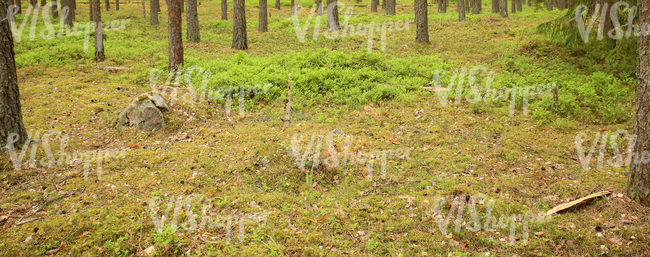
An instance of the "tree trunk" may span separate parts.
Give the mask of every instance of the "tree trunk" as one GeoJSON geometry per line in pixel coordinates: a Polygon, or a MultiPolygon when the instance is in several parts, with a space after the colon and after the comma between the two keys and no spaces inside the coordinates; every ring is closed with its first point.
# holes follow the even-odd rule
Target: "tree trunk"
{"type": "Polygon", "coordinates": [[[181,6],[180,4],[181,9],[181,13],[185,13],[185,0],[181,0],[181,6]]]}
{"type": "Polygon", "coordinates": [[[281,7],[280,0],[276,0],[275,3],[275,8],[279,10],[281,9],[281,7]]]}
{"type": "MultiPolygon", "coordinates": [[[[7,145],[8,139],[13,133],[17,133],[17,140],[13,143],[15,148],[21,148],[28,137],[23,123],[20,99],[19,87],[17,81],[17,75],[15,62],[14,43],[12,33],[9,22],[0,22],[0,54],[0,83],[0,144],[3,148],[7,145]]],[[[8,8],[7,2],[0,0],[0,19],[4,20],[8,18],[7,10],[8,8]]]]}
{"type": "Polygon", "coordinates": [[[116,2],[116,11],[119,11],[119,0],[115,0],[116,2]]]}
{"type": "Polygon", "coordinates": [[[267,32],[268,30],[268,23],[267,4],[267,0],[259,0],[259,31],[262,32],[267,32]]]}
{"type": "Polygon", "coordinates": [[[464,6],[465,13],[470,13],[470,0],[466,0],[464,6]]]}
{"type": "Polygon", "coordinates": [[[371,12],[378,12],[377,7],[379,3],[379,0],[371,0],[371,12]]]}
{"type": "Polygon", "coordinates": [[[516,13],[517,9],[516,11],[517,4],[517,0],[511,0],[511,12],[512,14],[516,13]]]}
{"type": "Polygon", "coordinates": [[[143,18],[146,18],[146,11],[145,0],[142,0],[142,8],[143,18]]]}
{"type": "Polygon", "coordinates": [[[32,6],[34,8],[38,8],[38,0],[30,0],[30,6],[32,6]]]}
{"type": "Polygon", "coordinates": [[[420,43],[424,43],[429,44],[428,23],[428,15],[427,0],[415,0],[415,4],[414,7],[415,11],[416,27],[416,42],[420,43]]]}
{"type": "Polygon", "coordinates": [[[221,20],[227,20],[227,0],[221,0],[221,20]]]}
{"type": "Polygon", "coordinates": [[[291,8],[290,6],[291,14],[289,15],[294,16],[295,14],[295,1],[293,0],[291,0],[291,8]]]}
{"type": "Polygon", "coordinates": [[[233,37],[232,48],[239,50],[244,50],[248,49],[247,40],[246,24],[245,9],[245,0],[234,0],[233,7],[233,37]]]}
{"type": "Polygon", "coordinates": [[[553,3],[552,1],[554,0],[547,0],[546,2],[547,6],[547,10],[550,11],[554,10],[553,9],[553,3]]]}
{"type": "Polygon", "coordinates": [[[175,72],[181,70],[184,62],[183,54],[182,25],[181,0],[167,0],[168,10],[168,35],[169,65],[168,67],[170,72],[175,72]]]}
{"type": "Polygon", "coordinates": [[[187,36],[188,42],[193,43],[200,43],[200,34],[198,17],[197,8],[197,0],[187,0],[186,5],[187,3],[187,12],[186,16],[187,22],[187,36]]]}
{"type": "Polygon", "coordinates": [[[93,16],[94,5],[93,4],[94,0],[89,0],[89,19],[90,21],[94,21],[93,16]]]}
{"type": "Polygon", "coordinates": [[[316,0],[315,2],[317,6],[317,16],[322,16],[323,11],[322,13],[323,7],[322,0],[316,0]]]}
{"type": "Polygon", "coordinates": [[[613,0],[605,0],[602,2],[604,2],[601,6],[607,10],[608,10],[606,16],[604,27],[603,35],[606,39],[608,49],[614,49],[616,46],[616,40],[613,38],[608,36],[609,31],[615,28],[612,22],[612,18],[609,11],[610,10],[612,5],[613,5],[613,0]]]}
{"type": "Polygon", "coordinates": [[[472,14],[479,14],[481,13],[480,8],[480,1],[478,0],[472,0],[471,3],[471,10],[472,14]]]}
{"type": "Polygon", "coordinates": [[[150,0],[150,25],[157,25],[159,24],[158,13],[156,10],[158,9],[159,1],[160,0],[150,0]]]}
{"type": "MultiPolygon", "coordinates": [[[[396,9],[395,11],[396,5],[396,1],[394,0],[384,0],[387,1],[386,10],[386,14],[389,15],[395,15],[396,13],[396,9]]],[[[465,1],[463,0],[458,0],[461,1],[465,1]]]]}
{"type": "Polygon", "coordinates": [[[101,10],[101,5],[100,0],[93,0],[93,14],[95,30],[94,32],[95,40],[95,57],[97,62],[101,62],[105,60],[104,48],[103,43],[102,25],[101,10]]]}
{"type": "Polygon", "coordinates": [[[388,0],[382,0],[382,9],[384,9],[385,11],[386,7],[386,1],[388,0]]]}
{"type": "Polygon", "coordinates": [[[22,9],[21,0],[15,0],[15,1],[14,5],[15,4],[17,8],[17,12],[18,14],[22,14],[22,9]]]}
{"type": "Polygon", "coordinates": [[[59,15],[58,6],[58,4],[56,0],[52,0],[51,3],[52,4],[51,9],[51,15],[52,19],[57,19],[59,15]]]}
{"type": "Polygon", "coordinates": [[[492,0],[492,13],[500,13],[500,1],[502,0],[492,0]]]}
{"type": "Polygon", "coordinates": [[[507,0],[499,0],[499,9],[501,17],[506,18],[508,17],[507,2],[507,0]]]}
{"type": "Polygon", "coordinates": [[[532,7],[532,0],[527,0],[527,5],[530,7],[532,7]]]}
{"type": "Polygon", "coordinates": [[[41,0],[41,7],[44,6],[48,5],[47,4],[47,0],[41,0]]]}
{"type": "Polygon", "coordinates": [[[457,10],[459,14],[459,21],[463,21],[467,20],[465,18],[466,13],[465,10],[465,1],[463,0],[458,0],[457,5],[457,10]]]}
{"type": "MultiPolygon", "coordinates": [[[[650,117],[650,35],[641,32],[638,37],[638,49],[637,76],[635,111],[633,134],[636,138],[636,143],[633,151],[636,155],[637,161],[630,162],[630,167],[627,194],[632,200],[640,202],[643,205],[650,207],[650,162],[647,161],[643,162],[644,156],[650,149],[650,117]]],[[[646,24],[650,23],[650,0],[639,0],[639,24],[646,24]]]]}
{"type": "Polygon", "coordinates": [[[105,5],[106,11],[109,11],[110,9],[110,0],[105,0],[105,5]]]}
{"type": "Polygon", "coordinates": [[[517,0],[517,10],[518,12],[522,12],[523,10],[523,1],[526,1],[524,0],[517,0]]]}
{"type": "Polygon", "coordinates": [[[62,12],[64,21],[64,25],[70,30],[73,26],[74,9],[73,4],[74,0],[62,0],[62,12]]]}
{"type": "Polygon", "coordinates": [[[327,0],[327,8],[326,12],[327,18],[328,28],[334,30],[338,30],[339,28],[339,24],[338,5],[336,0],[327,0]]]}

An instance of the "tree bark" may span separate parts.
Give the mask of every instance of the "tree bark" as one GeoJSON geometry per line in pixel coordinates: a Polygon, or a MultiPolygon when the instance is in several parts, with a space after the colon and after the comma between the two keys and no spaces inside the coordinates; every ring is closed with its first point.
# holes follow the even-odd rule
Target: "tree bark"
{"type": "Polygon", "coordinates": [[[340,25],[339,22],[338,8],[338,4],[336,0],[327,0],[327,8],[326,12],[327,18],[328,28],[334,30],[338,30],[340,25]]]}
{"type": "Polygon", "coordinates": [[[603,35],[606,39],[608,49],[613,50],[616,46],[616,41],[615,39],[608,36],[609,31],[613,29],[614,29],[614,25],[612,22],[612,18],[609,12],[610,9],[613,4],[613,0],[604,0],[601,6],[603,6],[600,8],[606,8],[607,12],[604,27],[603,35]]]}
{"type": "Polygon", "coordinates": [[[169,72],[175,72],[182,68],[184,61],[183,54],[182,25],[181,0],[167,0],[168,10],[168,38],[169,60],[169,72]]]}
{"type": "Polygon", "coordinates": [[[268,23],[267,4],[267,0],[259,0],[259,31],[262,32],[267,32],[268,30],[268,23]]]}
{"type": "Polygon", "coordinates": [[[143,18],[147,19],[146,18],[146,11],[145,0],[142,0],[142,8],[143,18]]]}
{"type": "MultiPolygon", "coordinates": [[[[650,207],[650,162],[643,162],[644,157],[642,153],[650,151],[650,50],[650,35],[640,33],[638,37],[637,83],[636,88],[635,115],[633,133],[636,137],[636,143],[633,150],[636,154],[637,161],[631,161],[630,167],[627,194],[633,200],[639,202],[643,205],[650,207]]],[[[639,0],[639,24],[650,24],[650,0],[639,0]]]]}
{"type": "Polygon", "coordinates": [[[14,3],[17,7],[17,12],[18,14],[22,14],[22,7],[21,0],[15,0],[15,3],[14,3]]]}
{"type": "Polygon", "coordinates": [[[36,8],[40,7],[38,5],[38,0],[30,0],[30,6],[34,7],[32,8],[36,8]]]}
{"type": "Polygon", "coordinates": [[[471,13],[474,14],[480,14],[480,4],[479,0],[471,0],[471,13]]]}
{"type": "MultiPolygon", "coordinates": [[[[27,138],[27,133],[23,123],[22,112],[21,108],[19,87],[17,81],[17,75],[15,61],[14,43],[10,24],[10,22],[0,22],[0,107],[0,144],[3,148],[7,145],[9,137],[15,132],[18,137],[13,147],[18,148],[22,147],[27,138]]],[[[0,19],[8,19],[7,11],[8,7],[7,2],[0,0],[0,19]]]]}
{"type": "Polygon", "coordinates": [[[290,15],[293,16],[295,15],[295,1],[293,0],[291,0],[291,4],[290,9],[291,7],[290,11],[291,9],[290,15]]]}
{"type": "Polygon", "coordinates": [[[105,0],[105,5],[106,11],[109,11],[110,9],[110,0],[105,0]]]}
{"type": "Polygon", "coordinates": [[[279,10],[281,9],[281,7],[280,0],[276,0],[275,3],[275,8],[279,10]]]}
{"type": "Polygon", "coordinates": [[[548,0],[546,1],[547,9],[548,11],[552,11],[553,9],[553,0],[548,0]]]}
{"type": "Polygon", "coordinates": [[[119,11],[119,0],[115,0],[116,2],[116,11],[119,11]]]}
{"type": "Polygon", "coordinates": [[[72,23],[74,15],[74,11],[73,2],[75,0],[62,0],[62,13],[64,21],[64,25],[69,29],[73,28],[73,23],[72,23]]]}
{"type": "Polygon", "coordinates": [[[458,0],[457,4],[457,8],[459,15],[459,21],[464,21],[466,20],[465,16],[466,14],[465,7],[465,3],[467,3],[463,0],[458,0]]]}
{"type": "Polygon", "coordinates": [[[523,10],[523,1],[526,1],[524,0],[517,0],[517,10],[518,12],[522,12],[523,10]]]}
{"type": "MultiPolygon", "coordinates": [[[[384,0],[387,1],[386,10],[386,14],[389,15],[396,15],[396,0],[384,0]]],[[[458,0],[461,1],[465,1],[463,0],[458,0]]]]}
{"type": "Polygon", "coordinates": [[[415,11],[416,27],[416,42],[421,43],[426,43],[426,44],[430,43],[429,39],[428,28],[428,15],[427,0],[415,0],[415,4],[414,7],[415,11]]]}
{"type": "Polygon", "coordinates": [[[59,15],[58,6],[58,4],[56,0],[52,0],[51,3],[52,4],[51,9],[51,15],[52,19],[57,19],[59,15]]]}
{"type": "Polygon", "coordinates": [[[508,17],[507,2],[507,0],[499,0],[499,9],[501,17],[506,18],[508,17]]]}
{"type": "Polygon", "coordinates": [[[101,7],[100,0],[93,0],[93,13],[94,23],[95,31],[94,29],[95,41],[95,58],[97,62],[101,62],[105,60],[105,56],[104,52],[102,28],[101,7]]]}
{"type": "Polygon", "coordinates": [[[93,4],[94,0],[90,0],[88,1],[89,3],[89,19],[90,21],[94,21],[93,16],[94,5],[93,4]]]}
{"type": "Polygon", "coordinates": [[[248,49],[247,38],[245,10],[245,0],[234,0],[233,7],[233,35],[232,48],[239,50],[244,50],[248,49]]]}
{"type": "Polygon", "coordinates": [[[200,34],[198,17],[197,8],[197,0],[187,0],[186,5],[187,3],[187,12],[186,16],[187,22],[187,36],[188,42],[195,43],[200,43],[200,34]]]}
{"type": "Polygon", "coordinates": [[[511,13],[514,14],[515,14],[517,10],[516,11],[517,4],[517,0],[511,0],[511,13]]]}
{"type": "Polygon", "coordinates": [[[492,0],[492,13],[500,13],[500,1],[502,0],[492,0]]]}
{"type": "Polygon", "coordinates": [[[221,20],[227,20],[227,0],[221,0],[221,20]]]}
{"type": "Polygon", "coordinates": [[[150,25],[157,25],[159,24],[158,13],[157,11],[159,3],[159,0],[150,0],[150,25]]]}
{"type": "Polygon", "coordinates": [[[371,0],[371,12],[378,12],[377,7],[379,3],[379,0],[371,0]]]}
{"type": "Polygon", "coordinates": [[[47,0],[41,0],[41,7],[44,6],[48,5],[47,4],[47,0]]]}
{"type": "MultiPolygon", "coordinates": [[[[317,6],[317,16],[322,16],[322,12],[323,8],[322,0],[316,0],[316,2],[315,2],[317,6]]],[[[377,1],[379,0],[375,0],[377,1]]]]}

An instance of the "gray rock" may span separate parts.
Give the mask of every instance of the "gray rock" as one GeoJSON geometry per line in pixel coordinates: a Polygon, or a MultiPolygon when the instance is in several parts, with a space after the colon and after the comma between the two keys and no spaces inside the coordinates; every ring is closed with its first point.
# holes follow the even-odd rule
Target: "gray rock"
{"type": "Polygon", "coordinates": [[[163,111],[168,113],[169,108],[162,97],[159,95],[142,94],[121,112],[118,120],[118,124],[121,128],[128,127],[134,127],[140,130],[151,131],[160,129],[165,126],[163,111]]]}

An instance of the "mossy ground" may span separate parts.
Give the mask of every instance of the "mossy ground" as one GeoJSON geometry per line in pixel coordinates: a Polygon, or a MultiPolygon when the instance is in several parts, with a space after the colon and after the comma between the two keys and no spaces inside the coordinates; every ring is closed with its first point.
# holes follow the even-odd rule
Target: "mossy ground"
{"type": "MultiPolygon", "coordinates": [[[[81,38],[24,41],[16,45],[19,81],[25,126],[31,131],[57,130],[72,138],[65,152],[126,148],[124,159],[105,159],[101,180],[93,176],[96,167],[92,164],[88,181],[84,179],[82,165],[62,165],[14,170],[8,156],[3,154],[0,215],[8,218],[0,224],[1,255],[133,255],[153,245],[157,255],[310,255],[472,256],[487,253],[498,256],[649,255],[650,216],[647,209],[626,198],[627,169],[608,166],[584,171],[578,162],[574,142],[576,134],[583,131],[592,137],[599,130],[631,129],[629,124],[597,125],[568,117],[551,116],[546,123],[522,115],[520,105],[510,118],[506,102],[450,104],[443,108],[434,94],[424,90],[413,90],[390,99],[365,104],[335,105],[325,95],[323,99],[295,98],[291,127],[282,130],[283,99],[247,101],[245,116],[240,117],[234,102],[231,120],[225,117],[224,102],[176,103],[166,115],[167,127],[152,133],[132,129],[116,130],[113,125],[120,111],[139,95],[151,90],[143,76],[152,68],[166,67],[166,16],[160,15],[161,26],[152,27],[142,18],[139,2],[121,3],[121,10],[102,13],[105,20],[131,18],[126,30],[107,33],[106,49],[107,61],[98,65],[130,67],[116,72],[96,67],[91,52],[80,52],[81,38]],[[531,223],[528,244],[523,244],[522,224],[518,224],[515,245],[509,245],[508,229],[471,232],[464,228],[449,235],[443,235],[430,212],[436,197],[483,193],[496,201],[494,216],[545,212],[556,205],[604,189],[614,194],[559,214],[548,221],[531,223]],[[328,133],[334,130],[353,136],[353,148],[364,152],[411,147],[409,158],[389,161],[386,177],[370,176],[362,166],[301,172],[290,153],[291,137],[298,132],[307,139],[314,133],[328,133]],[[156,233],[149,208],[149,200],[156,196],[166,199],[198,193],[216,203],[209,212],[221,214],[251,214],[267,212],[266,222],[245,223],[245,239],[226,242],[224,227],[193,232],[156,233]],[[79,53],[76,59],[47,49],[53,45],[79,53]]],[[[491,13],[486,0],[481,16],[468,15],[468,22],[458,23],[454,6],[444,16],[430,6],[431,45],[414,45],[414,28],[389,34],[385,56],[395,59],[424,55],[438,56],[448,67],[471,67],[477,64],[495,64],[488,68],[502,72],[504,56],[538,52],[530,58],[540,67],[569,62],[561,55],[567,52],[534,31],[536,25],[560,13],[526,9],[504,20],[491,13]],[[540,46],[559,55],[540,55],[540,46]]],[[[289,9],[285,0],[281,11],[270,8],[271,18],[268,33],[256,32],[257,4],[249,1],[247,7],[251,58],[316,51],[324,47],[346,53],[365,50],[365,38],[321,39],[300,44],[287,20],[289,9]]],[[[199,7],[203,44],[185,44],[186,61],[191,64],[237,58],[237,51],[229,49],[231,21],[219,21],[219,2],[203,0],[199,7]]],[[[412,19],[412,2],[399,2],[397,19],[412,19]]],[[[369,6],[354,10],[375,21],[393,19],[369,13],[369,6]]],[[[87,6],[79,3],[78,20],[87,21],[87,6]]],[[[587,73],[577,64],[571,72],[580,78],[587,73]]],[[[37,161],[46,156],[39,141],[37,161]]],[[[201,204],[193,202],[194,214],[201,214],[201,204]]],[[[58,141],[53,138],[52,150],[58,152],[58,141]]],[[[340,137],[335,140],[337,150],[342,147],[340,137]]],[[[187,219],[184,210],[180,215],[180,223],[187,219]]],[[[240,232],[233,224],[233,236],[240,232]]]]}

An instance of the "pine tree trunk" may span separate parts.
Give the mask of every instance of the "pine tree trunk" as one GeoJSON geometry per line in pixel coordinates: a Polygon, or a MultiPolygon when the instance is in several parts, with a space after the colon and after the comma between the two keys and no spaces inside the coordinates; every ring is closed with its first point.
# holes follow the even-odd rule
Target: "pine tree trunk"
{"type": "Polygon", "coordinates": [[[609,31],[614,29],[614,26],[612,22],[612,17],[610,14],[609,9],[610,11],[612,4],[613,6],[613,0],[604,0],[603,7],[601,8],[608,8],[605,10],[608,10],[606,16],[604,27],[603,35],[606,39],[608,49],[614,49],[616,46],[616,41],[614,38],[607,36],[609,35],[609,31]]]}
{"type": "Polygon", "coordinates": [[[470,13],[470,0],[466,0],[464,5],[464,9],[466,14],[469,13],[470,13]]]}
{"type": "Polygon", "coordinates": [[[499,9],[501,17],[506,18],[508,17],[507,2],[507,0],[499,0],[499,9]]]}
{"type": "Polygon", "coordinates": [[[511,0],[511,13],[514,14],[515,14],[517,10],[516,9],[517,5],[516,1],[517,3],[517,0],[511,0]]]}
{"type": "Polygon", "coordinates": [[[105,0],[105,5],[106,11],[109,11],[110,9],[110,0],[105,0]]]}
{"type": "Polygon", "coordinates": [[[32,6],[34,8],[38,8],[38,0],[30,0],[30,6],[32,6]]]}
{"type": "MultiPolygon", "coordinates": [[[[395,11],[396,5],[396,1],[394,0],[385,0],[387,1],[386,12],[387,15],[395,15],[396,13],[396,9],[395,11]]],[[[461,1],[465,1],[463,0],[458,0],[461,1]]]]}
{"type": "Polygon", "coordinates": [[[459,14],[459,21],[465,21],[465,1],[463,0],[458,0],[457,5],[457,10],[459,14]]]}
{"type": "Polygon", "coordinates": [[[526,1],[524,0],[517,0],[517,10],[518,12],[522,12],[523,10],[523,1],[526,1]]]}
{"type": "Polygon", "coordinates": [[[326,12],[328,24],[328,28],[334,30],[338,30],[339,28],[339,24],[338,5],[336,0],[328,0],[327,3],[327,8],[326,12]]]}
{"type": "Polygon", "coordinates": [[[167,0],[168,14],[168,35],[169,65],[168,67],[170,72],[174,72],[182,70],[183,65],[184,61],[183,52],[182,29],[182,25],[181,0],[167,0]]]}
{"type": "Polygon", "coordinates": [[[193,43],[200,43],[200,34],[198,17],[197,8],[197,0],[187,0],[186,5],[187,3],[187,12],[186,16],[187,22],[187,36],[188,42],[193,43]]]}
{"type": "Polygon", "coordinates": [[[232,48],[239,50],[244,50],[248,49],[247,40],[246,24],[245,9],[245,0],[234,0],[233,7],[233,37],[232,48]]]}
{"type": "Polygon", "coordinates": [[[295,1],[293,0],[291,0],[291,4],[290,9],[291,7],[290,11],[291,9],[291,14],[289,15],[294,16],[295,14],[295,1]]]}
{"type": "Polygon", "coordinates": [[[94,0],[89,0],[89,19],[90,21],[94,21],[93,16],[94,5],[93,4],[94,0]]]}
{"type": "Polygon", "coordinates": [[[267,0],[259,0],[259,31],[262,32],[267,32],[268,30],[268,25],[267,16],[268,18],[267,11],[267,0]]]}
{"type": "Polygon", "coordinates": [[[48,5],[47,4],[47,0],[41,0],[41,7],[48,5]]]}
{"type": "Polygon", "coordinates": [[[415,11],[416,27],[416,42],[420,43],[424,43],[429,44],[428,23],[428,15],[427,0],[415,0],[415,4],[414,7],[415,11]]]}
{"type": "Polygon", "coordinates": [[[227,20],[227,0],[221,0],[221,20],[227,20]]]}
{"type": "Polygon", "coordinates": [[[15,4],[17,8],[17,12],[18,14],[22,14],[22,7],[21,0],[15,0],[15,1],[14,5],[15,4]]]}
{"type": "MultiPolygon", "coordinates": [[[[631,161],[630,167],[627,194],[632,200],[640,202],[643,205],[650,207],[650,161],[643,162],[643,152],[650,152],[650,50],[650,35],[640,33],[638,37],[637,83],[636,88],[635,115],[633,133],[636,137],[636,144],[633,151],[638,155],[635,157],[642,161],[631,161]]],[[[650,24],[650,0],[639,0],[639,24],[650,24]]]]}
{"type": "MultiPolygon", "coordinates": [[[[20,98],[19,86],[18,86],[15,60],[14,43],[12,33],[9,22],[0,22],[0,54],[0,83],[0,144],[3,148],[8,144],[8,138],[14,133],[18,134],[17,141],[13,143],[15,148],[20,148],[28,137],[23,122],[20,98]]],[[[4,1],[0,1],[0,19],[7,19],[8,4],[4,1]]]]}
{"type": "Polygon", "coordinates": [[[548,11],[552,11],[553,9],[553,4],[552,0],[548,0],[546,1],[547,9],[548,11]]]}
{"type": "Polygon", "coordinates": [[[377,7],[379,3],[379,0],[371,0],[371,12],[378,12],[378,8],[377,7]]]}
{"type": "Polygon", "coordinates": [[[76,0],[62,0],[62,10],[64,17],[64,25],[69,29],[73,27],[73,23],[74,11],[73,2],[76,0]]]}
{"type": "Polygon", "coordinates": [[[146,11],[145,0],[142,0],[142,8],[143,18],[147,19],[146,18],[146,11]]]}
{"type": "Polygon", "coordinates": [[[101,10],[101,5],[100,0],[93,0],[93,14],[95,30],[94,32],[95,36],[95,58],[97,62],[101,62],[105,60],[104,48],[103,43],[102,25],[101,10]]]}
{"type": "Polygon", "coordinates": [[[386,1],[388,0],[382,0],[382,9],[386,10],[386,1]]]}
{"type": "Polygon", "coordinates": [[[492,0],[492,13],[500,13],[500,1],[502,0],[492,0]]]}
{"type": "Polygon", "coordinates": [[[115,0],[116,2],[116,11],[119,11],[119,0],[115,0]]]}
{"type": "Polygon", "coordinates": [[[157,25],[159,24],[158,13],[157,11],[159,3],[159,0],[150,0],[150,25],[157,25]]]}
{"type": "MultiPolygon", "coordinates": [[[[317,16],[322,16],[322,12],[323,8],[322,0],[316,0],[316,2],[315,2],[317,6],[317,16]]],[[[377,1],[379,0],[375,0],[377,1]]]]}
{"type": "Polygon", "coordinates": [[[275,3],[275,8],[279,10],[281,9],[281,5],[280,0],[276,0],[275,3]]]}
{"type": "Polygon", "coordinates": [[[480,6],[480,1],[478,0],[472,0],[471,3],[471,8],[472,14],[479,14],[481,13],[480,6]]]}
{"type": "Polygon", "coordinates": [[[59,15],[58,6],[58,4],[56,0],[52,0],[51,3],[52,4],[51,9],[51,15],[52,19],[57,19],[59,15]]]}

